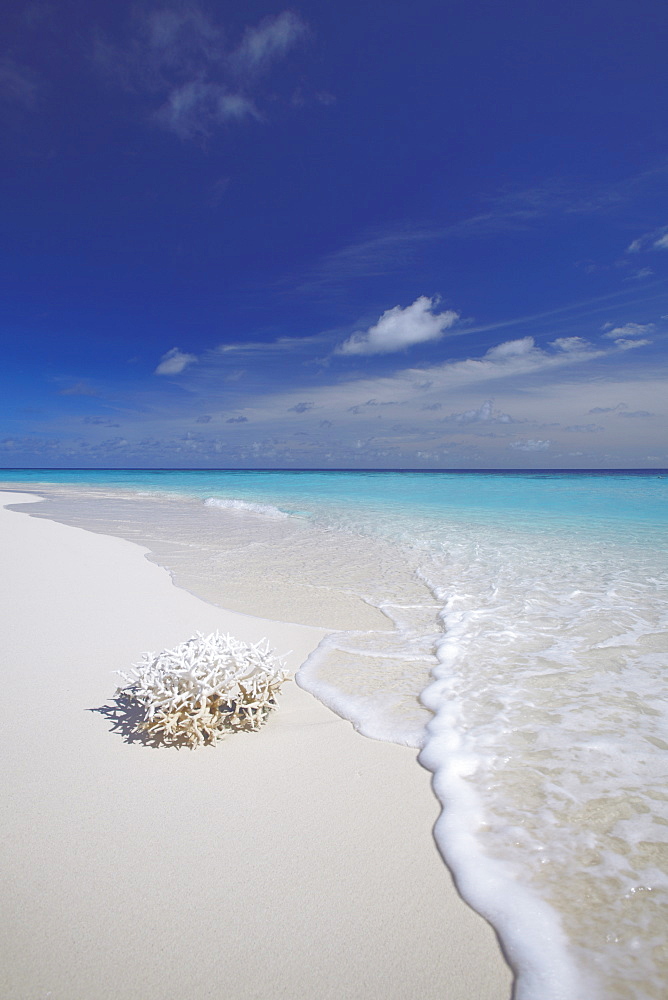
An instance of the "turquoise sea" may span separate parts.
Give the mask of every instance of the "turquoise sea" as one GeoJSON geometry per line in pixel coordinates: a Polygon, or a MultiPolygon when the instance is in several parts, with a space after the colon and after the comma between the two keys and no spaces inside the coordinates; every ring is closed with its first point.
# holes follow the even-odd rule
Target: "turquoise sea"
{"type": "Polygon", "coordinates": [[[33,489],[47,501],[29,513],[140,541],[171,572],[176,583],[216,604],[269,617],[329,627],[332,631],[300,671],[297,681],[370,737],[415,745],[444,807],[434,835],[464,897],[494,925],[517,976],[516,1000],[653,1000],[664,996],[668,973],[665,906],[668,902],[668,698],[668,472],[660,470],[601,472],[528,472],[1,470],[3,485],[33,489]]]}

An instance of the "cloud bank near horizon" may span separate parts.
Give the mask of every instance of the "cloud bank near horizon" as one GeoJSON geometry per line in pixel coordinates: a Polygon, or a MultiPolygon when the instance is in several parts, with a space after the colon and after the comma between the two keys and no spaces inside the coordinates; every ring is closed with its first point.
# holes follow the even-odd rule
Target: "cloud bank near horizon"
{"type": "MultiPolygon", "coordinates": [[[[388,352],[394,363],[392,371],[343,374],[339,367],[292,366],[293,377],[283,388],[275,381],[276,359],[296,351],[299,338],[285,338],[278,354],[258,344],[249,352],[250,368],[229,373],[225,365],[239,353],[211,350],[198,356],[175,347],[164,353],[154,373],[159,377],[120,408],[103,388],[81,398],[93,412],[62,420],[58,437],[8,435],[0,443],[0,453],[10,465],[21,454],[32,455],[37,464],[88,463],[225,466],[348,467],[541,467],[545,465],[628,466],[633,452],[661,464],[665,449],[661,429],[666,415],[657,403],[662,372],[621,363],[632,348],[639,357],[648,342],[642,335],[648,325],[630,322],[600,329],[598,344],[579,336],[558,336],[541,346],[533,335],[497,342],[481,354],[448,358],[417,367],[397,366],[398,352],[388,352]],[[118,428],[116,437],[108,437],[108,428],[118,428]]],[[[422,297],[412,304],[433,318],[435,329],[442,321],[431,299],[422,297]]],[[[305,338],[304,350],[319,353],[322,338],[305,338]]]]}

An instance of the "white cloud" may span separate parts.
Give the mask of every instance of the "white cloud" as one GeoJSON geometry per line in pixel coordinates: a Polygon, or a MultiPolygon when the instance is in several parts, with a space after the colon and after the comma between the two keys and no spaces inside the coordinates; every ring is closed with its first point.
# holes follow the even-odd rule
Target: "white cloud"
{"type": "Polygon", "coordinates": [[[285,55],[289,49],[307,33],[307,27],[298,14],[290,10],[286,10],[275,16],[265,18],[257,27],[247,28],[241,43],[230,59],[234,65],[241,73],[252,73],[266,70],[275,58],[285,55]]]}
{"type": "Polygon", "coordinates": [[[617,347],[622,350],[627,350],[637,348],[651,344],[653,342],[647,339],[633,340],[623,338],[619,338],[614,342],[617,347]]]}
{"type": "Polygon", "coordinates": [[[492,400],[486,400],[478,409],[472,409],[459,413],[453,413],[443,419],[446,421],[453,421],[459,424],[485,423],[504,424],[513,423],[514,421],[510,415],[494,411],[492,400]]]}
{"type": "Polygon", "coordinates": [[[216,60],[222,50],[222,32],[196,4],[190,4],[179,9],[167,7],[147,12],[140,28],[144,43],[154,64],[175,69],[193,71],[197,65],[216,60]]]}
{"type": "Polygon", "coordinates": [[[668,227],[664,226],[643,234],[632,242],[627,248],[627,253],[636,253],[643,251],[662,249],[668,249],[668,227]]]}
{"type": "Polygon", "coordinates": [[[640,324],[634,322],[630,322],[620,326],[609,329],[609,324],[605,324],[606,331],[603,336],[608,339],[617,340],[620,338],[629,338],[642,337],[654,331],[655,327],[654,323],[640,324]]]}
{"type": "Polygon", "coordinates": [[[369,355],[396,352],[419,343],[439,340],[447,329],[451,327],[460,316],[450,309],[440,313],[433,312],[439,299],[420,296],[409,306],[403,309],[399,306],[386,310],[375,325],[364,331],[357,331],[337,349],[335,353],[347,355],[369,355]]]}
{"type": "Polygon", "coordinates": [[[331,336],[327,334],[316,334],[311,336],[299,337],[284,336],[273,341],[251,341],[221,344],[215,350],[223,354],[233,352],[244,354],[298,351],[315,344],[323,344],[331,341],[331,336]]]}
{"type": "MultiPolygon", "coordinates": [[[[522,398],[517,396],[515,386],[522,385],[526,391],[530,385],[537,391],[552,382],[552,373],[564,368],[580,367],[591,361],[618,353],[617,345],[573,351],[539,348],[530,337],[498,344],[482,357],[448,361],[441,364],[423,368],[406,368],[390,375],[362,378],[357,377],[309,388],[310,398],[318,408],[320,417],[334,421],[341,433],[358,433],[360,419],[373,420],[375,426],[401,407],[406,419],[418,420],[423,427],[437,424],[441,433],[447,433],[448,424],[464,428],[467,420],[474,424],[477,418],[482,426],[489,426],[492,420],[501,425],[508,425],[509,406],[497,411],[479,402],[487,395],[493,382],[502,387],[497,390],[516,409],[522,398]],[[450,401],[455,412],[444,422],[438,411],[443,409],[443,400],[450,401]]],[[[254,419],[258,422],[275,423],[277,414],[290,409],[305,399],[304,390],[295,390],[267,395],[254,401],[254,419]]],[[[526,422],[533,409],[528,410],[524,401],[521,412],[512,417],[513,422],[526,422]]]]}
{"type": "Polygon", "coordinates": [[[559,350],[566,352],[573,352],[591,349],[591,344],[582,338],[577,336],[570,336],[568,337],[560,337],[551,342],[551,346],[553,346],[559,350]]]}
{"type": "Polygon", "coordinates": [[[485,355],[484,358],[490,361],[503,363],[503,362],[532,354],[535,350],[535,342],[533,337],[529,336],[523,338],[504,342],[488,350],[485,355]]]}
{"type": "Polygon", "coordinates": [[[188,365],[197,362],[197,356],[182,352],[175,347],[163,355],[159,364],[155,370],[154,374],[161,375],[173,375],[181,373],[188,365]]]}
{"type": "Polygon", "coordinates": [[[189,82],[172,90],[167,100],[156,114],[156,119],[184,139],[199,135],[208,134],[213,126],[250,117],[257,119],[262,118],[253,102],[243,95],[228,92],[227,88],[221,84],[204,82],[198,80],[189,82]]]}
{"type": "Polygon", "coordinates": [[[552,441],[548,440],[524,439],[526,440],[520,440],[510,443],[509,447],[516,450],[527,452],[543,451],[549,449],[552,441]]]}

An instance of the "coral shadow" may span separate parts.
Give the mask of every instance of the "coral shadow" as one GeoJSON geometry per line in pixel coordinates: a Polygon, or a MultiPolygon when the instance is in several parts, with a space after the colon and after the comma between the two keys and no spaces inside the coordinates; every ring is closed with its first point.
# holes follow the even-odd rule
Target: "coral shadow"
{"type": "Polygon", "coordinates": [[[137,743],[155,749],[165,749],[170,747],[176,749],[187,746],[186,741],[165,743],[155,734],[145,731],[138,730],[138,726],[145,719],[144,708],[134,700],[120,693],[108,703],[96,708],[92,708],[87,711],[99,714],[111,724],[109,731],[121,735],[125,743],[132,744],[137,743]]]}

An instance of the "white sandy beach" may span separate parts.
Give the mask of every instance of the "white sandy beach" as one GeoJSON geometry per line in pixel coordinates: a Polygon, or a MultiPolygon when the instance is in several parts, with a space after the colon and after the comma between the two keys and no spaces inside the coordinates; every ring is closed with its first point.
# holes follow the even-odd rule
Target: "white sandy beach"
{"type": "MultiPolygon", "coordinates": [[[[118,679],[113,671],[126,668],[146,650],[158,650],[201,632],[228,631],[249,642],[267,636],[277,652],[293,651],[288,663],[295,670],[323,634],[317,629],[273,622],[220,610],[174,587],[167,572],[147,561],[139,545],[0,508],[3,701],[2,752],[3,777],[0,996],[5,1000],[162,1000],[218,998],[371,998],[379,1000],[509,1000],[512,980],[491,928],[460,900],[430,834],[439,809],[414,750],[366,739],[293,683],[285,686],[280,708],[258,734],[234,734],[219,745],[190,752],[126,742],[105,714],[92,710],[111,703],[118,679]]],[[[0,504],[27,502],[26,495],[2,493],[0,504]]]]}

